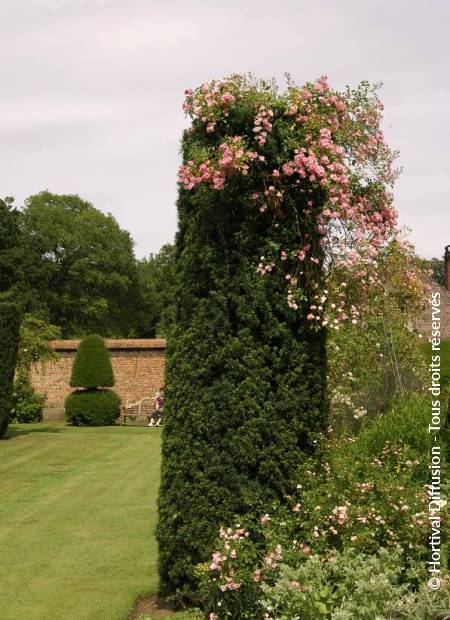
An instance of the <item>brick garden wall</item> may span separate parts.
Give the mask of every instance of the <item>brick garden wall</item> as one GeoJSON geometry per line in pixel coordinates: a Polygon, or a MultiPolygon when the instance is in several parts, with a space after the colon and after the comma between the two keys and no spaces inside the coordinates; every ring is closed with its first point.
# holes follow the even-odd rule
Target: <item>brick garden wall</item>
{"type": "MultiPolygon", "coordinates": [[[[138,339],[116,340],[105,340],[110,353],[116,381],[115,389],[124,403],[137,401],[144,397],[152,396],[164,384],[166,340],[162,339],[138,339]]],[[[53,341],[52,346],[58,354],[58,360],[48,363],[44,366],[37,364],[33,366],[31,374],[32,382],[36,391],[47,394],[43,420],[62,419],[64,415],[64,399],[72,391],[69,384],[72,366],[80,340],[53,341]]],[[[450,292],[444,287],[433,282],[432,289],[441,293],[441,338],[450,341],[450,292]]],[[[414,327],[428,339],[431,327],[431,311],[429,306],[422,317],[416,321],[414,327]]]]}
{"type": "MultiPolygon", "coordinates": [[[[126,340],[106,340],[106,344],[110,354],[116,382],[114,389],[120,396],[124,403],[138,400],[146,396],[152,396],[164,383],[166,342],[162,339],[130,339],[126,340]]],[[[32,382],[36,391],[46,394],[46,400],[43,420],[62,419],[64,415],[64,401],[66,397],[72,390],[69,384],[72,366],[80,340],[53,341],[52,347],[58,354],[58,360],[48,363],[44,367],[38,364],[33,366],[31,374],[32,382]]]]}
{"type": "MultiPolygon", "coordinates": [[[[440,291],[440,307],[441,329],[441,338],[444,340],[450,340],[450,292],[444,287],[434,282],[430,284],[433,292],[440,291]]],[[[424,338],[428,339],[431,334],[431,306],[429,303],[422,317],[416,320],[415,327],[418,332],[422,334],[424,338]]]]}

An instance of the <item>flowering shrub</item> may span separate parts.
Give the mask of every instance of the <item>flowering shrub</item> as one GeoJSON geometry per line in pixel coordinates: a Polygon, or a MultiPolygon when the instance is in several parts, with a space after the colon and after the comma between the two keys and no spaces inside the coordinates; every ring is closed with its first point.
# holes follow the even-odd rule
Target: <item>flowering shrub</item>
{"type": "Polygon", "coordinates": [[[58,354],[50,347],[50,341],[55,340],[61,337],[61,331],[59,327],[49,324],[33,315],[29,314],[25,314],[21,323],[19,351],[18,354],[17,369],[22,373],[29,372],[33,364],[39,363],[44,366],[46,362],[58,359],[58,354]]]}
{"type": "Polygon", "coordinates": [[[369,618],[390,620],[403,618],[421,620],[425,618],[438,617],[427,613],[437,609],[442,609],[441,604],[450,598],[450,585],[446,579],[440,593],[434,594],[424,587],[418,593],[412,592],[404,582],[404,573],[398,552],[381,549],[378,554],[367,555],[348,549],[343,552],[324,557],[313,556],[296,568],[284,564],[280,566],[279,576],[274,586],[266,584],[262,585],[263,597],[261,604],[265,620],[365,620],[369,618]]]}
{"type": "MultiPolygon", "coordinates": [[[[348,568],[350,556],[376,555],[381,548],[384,559],[395,558],[396,570],[413,589],[425,576],[426,545],[429,525],[427,514],[428,465],[424,455],[430,450],[432,440],[427,433],[428,406],[425,397],[413,396],[398,404],[388,413],[363,429],[356,438],[324,439],[320,458],[314,457],[302,467],[297,492],[289,498],[290,508],[275,503],[271,511],[251,520],[247,519],[244,537],[235,539],[236,529],[223,529],[214,554],[221,561],[202,566],[202,593],[205,606],[218,618],[239,617],[237,610],[243,607],[253,618],[296,618],[290,614],[294,608],[299,618],[366,618],[370,615],[352,615],[366,594],[374,611],[379,611],[383,593],[368,593],[361,583],[361,593],[348,598],[346,594],[345,571],[351,576],[356,567],[348,568]],[[332,568],[333,579],[342,583],[335,587],[323,587],[330,578],[328,562],[337,558],[337,568],[332,568]],[[314,581],[314,588],[305,586],[305,579],[314,581]],[[345,615],[328,615],[339,608],[345,615]],[[232,594],[227,586],[228,579],[232,579],[232,594]],[[344,597],[347,606],[340,606],[344,597]]],[[[389,571],[382,575],[380,566],[380,584],[384,579],[386,594],[392,584],[392,602],[406,589],[395,590],[389,571]]]]}
{"type": "Polygon", "coordinates": [[[253,526],[251,532],[240,524],[233,528],[221,528],[219,538],[217,550],[212,554],[211,561],[198,566],[198,574],[200,578],[199,599],[207,610],[218,609],[218,616],[211,612],[210,619],[236,613],[239,609],[239,618],[252,620],[259,609],[259,599],[261,591],[261,568],[255,568],[263,548],[258,546],[257,539],[264,540],[253,526]]]}
{"type": "Polygon", "coordinates": [[[312,483],[300,489],[299,497],[293,507],[298,520],[294,526],[296,538],[309,546],[316,552],[326,552],[331,549],[350,546],[363,552],[374,552],[380,547],[402,548],[407,556],[420,556],[424,549],[428,524],[426,513],[427,496],[425,486],[414,481],[421,478],[419,470],[424,465],[417,457],[417,453],[400,441],[396,444],[386,442],[381,451],[371,458],[362,456],[350,445],[330,454],[330,462],[325,461],[317,467],[306,466],[305,473],[312,483]],[[354,463],[349,465],[353,457],[354,463]]]}
{"type": "Polygon", "coordinates": [[[59,338],[61,334],[59,328],[44,321],[30,314],[24,314],[20,328],[20,338],[16,369],[16,377],[14,382],[12,416],[12,420],[20,423],[35,422],[41,422],[46,395],[35,392],[32,385],[30,375],[31,365],[40,363],[43,367],[47,361],[58,359],[58,354],[50,347],[50,341],[59,338]]]}
{"type": "Polygon", "coordinates": [[[357,553],[351,548],[342,553],[336,553],[324,558],[314,555],[296,569],[286,565],[281,565],[279,576],[274,586],[263,585],[262,607],[265,611],[264,617],[268,620],[283,619],[316,620],[320,618],[330,618],[334,620],[366,620],[370,618],[389,618],[391,609],[407,591],[407,587],[399,584],[399,558],[397,552],[390,553],[382,549],[379,554],[370,556],[357,553]]]}
{"type": "MultiPolygon", "coordinates": [[[[437,610],[450,609],[450,579],[448,575],[443,576],[441,587],[435,592],[431,591],[424,580],[418,589],[410,580],[408,573],[403,566],[401,554],[398,550],[382,548],[370,555],[348,547],[343,552],[335,550],[325,555],[312,554],[297,562],[278,561],[270,571],[266,569],[264,580],[260,577],[261,569],[245,574],[239,565],[232,580],[241,579],[232,590],[221,589],[222,594],[217,596],[214,602],[210,598],[208,620],[220,620],[226,618],[265,620],[364,620],[368,618],[422,620],[426,618],[442,618],[437,610]]],[[[423,566],[414,565],[413,572],[422,580],[426,579],[423,566]]],[[[249,563],[251,554],[245,557],[249,563]]]]}
{"type": "Polygon", "coordinates": [[[416,333],[404,326],[402,317],[397,321],[392,316],[389,326],[383,316],[373,316],[365,320],[365,331],[359,330],[358,326],[346,325],[340,330],[331,334],[327,342],[329,391],[331,404],[330,424],[335,432],[342,433],[358,429],[364,417],[374,417],[387,410],[393,398],[405,393],[422,390],[426,385],[427,375],[425,359],[418,345],[420,341],[416,333]]]}
{"type": "Polygon", "coordinates": [[[28,372],[21,371],[18,375],[14,382],[13,399],[13,404],[11,414],[12,420],[20,423],[37,422],[42,421],[43,409],[45,401],[45,395],[37,393],[33,389],[28,372]]]}
{"type": "Polygon", "coordinates": [[[367,302],[370,300],[371,312],[362,317],[359,324],[353,325],[347,321],[339,331],[331,330],[327,342],[329,390],[331,405],[331,424],[334,431],[359,428],[361,420],[365,415],[374,416],[388,409],[392,397],[410,391],[417,391],[426,387],[428,379],[425,361],[419,347],[420,337],[411,329],[418,314],[423,313],[423,306],[429,295],[425,271],[421,273],[421,261],[412,255],[406,257],[394,243],[387,249],[383,260],[379,261],[378,269],[382,277],[382,291],[376,288],[368,293],[367,302]],[[405,287],[405,277],[409,279],[405,287]]]}
{"type": "MultiPolygon", "coordinates": [[[[287,301],[291,308],[298,309],[307,291],[314,294],[306,314],[312,324],[328,325],[337,330],[343,321],[359,322],[363,311],[368,312],[367,298],[375,289],[383,291],[383,281],[379,266],[393,241],[405,255],[411,255],[411,248],[402,242],[393,205],[392,188],[398,172],[394,165],[396,154],[386,145],[381,127],[383,106],[377,95],[377,87],[364,82],[357,87],[340,92],[330,88],[326,75],[299,88],[289,78],[286,92],[280,94],[274,83],[258,82],[240,75],[234,75],[222,80],[214,80],[194,90],[187,90],[184,109],[193,121],[192,130],[219,137],[219,148],[214,143],[194,149],[193,158],[180,167],[180,183],[189,191],[204,183],[217,190],[224,190],[228,177],[238,175],[252,178],[247,191],[261,211],[269,213],[273,227],[281,226],[291,207],[289,197],[293,187],[297,188],[303,203],[297,239],[286,237],[261,257],[258,272],[262,274],[278,269],[285,276],[287,301]],[[238,116],[252,116],[252,135],[236,134],[238,116]],[[325,284],[317,280],[315,266],[324,260],[328,278],[325,284]],[[278,152],[273,167],[272,160],[275,147],[278,152]],[[319,243],[312,242],[318,234],[319,243]]],[[[417,277],[417,266],[411,264],[405,275],[413,287],[417,277]]]]}

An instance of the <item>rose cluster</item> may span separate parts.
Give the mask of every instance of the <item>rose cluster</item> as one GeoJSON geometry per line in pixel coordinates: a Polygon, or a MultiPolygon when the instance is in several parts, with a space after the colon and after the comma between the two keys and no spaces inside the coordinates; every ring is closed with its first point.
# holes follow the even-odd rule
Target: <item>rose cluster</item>
{"type": "Polygon", "coordinates": [[[309,321],[319,327],[328,325],[338,329],[343,320],[359,323],[367,295],[382,283],[377,269],[379,261],[392,242],[402,245],[397,224],[397,214],[393,204],[392,189],[397,173],[394,164],[396,155],[385,143],[381,126],[383,106],[376,93],[376,88],[364,82],[357,89],[341,92],[331,89],[326,75],[299,88],[290,82],[286,93],[279,94],[276,89],[237,75],[186,91],[184,110],[192,119],[193,125],[206,133],[216,133],[220,138],[219,147],[211,147],[207,158],[202,151],[180,168],[180,184],[189,191],[204,183],[216,190],[222,190],[232,175],[252,176],[249,197],[257,204],[259,212],[272,214],[272,224],[281,230],[289,205],[284,198],[294,186],[303,197],[297,247],[282,247],[259,263],[256,270],[262,275],[278,269],[285,274],[287,303],[295,310],[302,306],[302,300],[314,296],[315,300],[306,313],[309,321]],[[232,114],[240,105],[254,110],[253,123],[246,136],[233,134],[232,114]],[[269,168],[265,150],[276,125],[278,140],[283,140],[277,168],[269,168]],[[325,285],[319,271],[326,274],[325,285]],[[345,290],[348,280],[353,284],[345,290]],[[313,238],[320,242],[311,244],[313,238]]]}

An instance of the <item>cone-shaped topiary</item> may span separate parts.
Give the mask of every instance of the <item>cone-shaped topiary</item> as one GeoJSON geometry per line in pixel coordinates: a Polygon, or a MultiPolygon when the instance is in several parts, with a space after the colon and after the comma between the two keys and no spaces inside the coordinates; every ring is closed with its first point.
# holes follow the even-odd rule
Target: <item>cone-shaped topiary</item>
{"type": "Polygon", "coordinates": [[[0,415],[0,438],[5,435],[10,420],[12,403],[13,387],[14,376],[20,337],[20,312],[16,305],[8,303],[2,303],[0,306],[0,415]]]}
{"type": "Polygon", "coordinates": [[[95,388],[102,387],[111,387],[115,384],[114,376],[109,354],[102,337],[97,335],[91,335],[83,339],[79,346],[73,366],[70,383],[71,387],[95,388]]]}
{"type": "Polygon", "coordinates": [[[77,426],[97,426],[113,424],[119,415],[120,411],[120,398],[111,390],[97,389],[101,387],[109,387],[114,385],[114,376],[109,354],[102,337],[95,335],[84,338],[80,343],[72,370],[70,385],[74,387],[81,387],[87,389],[75,391],[66,398],[65,405],[65,411],[67,420],[77,426]]]}

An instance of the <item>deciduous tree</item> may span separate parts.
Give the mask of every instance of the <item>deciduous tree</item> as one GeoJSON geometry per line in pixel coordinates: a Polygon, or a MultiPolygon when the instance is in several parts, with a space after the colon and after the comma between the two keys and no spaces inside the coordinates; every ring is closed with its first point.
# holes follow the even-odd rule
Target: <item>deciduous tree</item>
{"type": "Polygon", "coordinates": [[[121,229],[112,215],[103,213],[76,195],[56,195],[49,192],[42,192],[27,199],[21,218],[23,274],[19,294],[26,310],[61,328],[63,337],[72,337],[94,332],[111,337],[134,335],[136,328],[137,312],[140,302],[133,242],[128,232],[121,229]]]}

